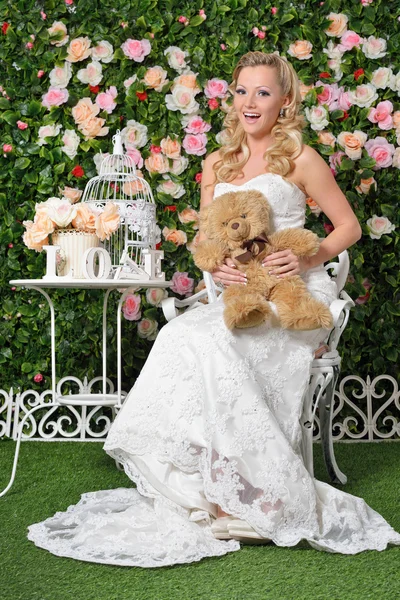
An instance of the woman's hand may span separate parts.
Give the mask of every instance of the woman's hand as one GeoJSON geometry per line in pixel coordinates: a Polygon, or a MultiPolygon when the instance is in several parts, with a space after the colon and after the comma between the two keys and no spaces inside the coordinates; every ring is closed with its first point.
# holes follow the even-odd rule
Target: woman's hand
{"type": "Polygon", "coordinates": [[[291,276],[298,275],[309,269],[307,259],[302,259],[294,255],[292,251],[289,249],[273,253],[265,258],[262,263],[265,268],[269,270],[269,273],[277,276],[281,278],[291,276]]]}
{"type": "Polygon", "coordinates": [[[240,272],[236,267],[232,259],[226,257],[225,263],[218,267],[212,272],[212,276],[215,283],[221,283],[224,287],[239,283],[243,284],[247,282],[247,278],[245,273],[240,272]]]}

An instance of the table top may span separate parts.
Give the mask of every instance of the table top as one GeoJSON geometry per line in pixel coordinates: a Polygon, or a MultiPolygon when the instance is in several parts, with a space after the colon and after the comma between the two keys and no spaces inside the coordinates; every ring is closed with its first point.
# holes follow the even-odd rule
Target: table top
{"type": "Polygon", "coordinates": [[[102,289],[155,288],[165,288],[171,286],[171,281],[151,280],[106,279],[68,279],[60,278],[59,280],[31,279],[11,280],[9,285],[28,288],[36,287],[41,288],[70,289],[102,289]]]}

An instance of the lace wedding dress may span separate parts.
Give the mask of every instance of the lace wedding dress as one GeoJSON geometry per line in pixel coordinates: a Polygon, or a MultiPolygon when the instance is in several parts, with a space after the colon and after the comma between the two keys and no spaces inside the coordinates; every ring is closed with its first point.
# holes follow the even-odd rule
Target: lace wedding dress
{"type": "MultiPolygon", "coordinates": [[[[260,534],[280,546],[293,546],[303,539],[316,549],[353,555],[367,549],[384,550],[389,543],[400,544],[400,537],[381,516],[360,499],[314,479],[305,468],[300,454],[302,397],[307,384],[314,351],[324,337],[324,331],[296,332],[265,326],[244,330],[227,331],[222,318],[223,305],[221,301],[191,310],[162,328],[140,376],[111,428],[104,448],[109,455],[123,464],[126,473],[137,487],[85,493],[77,505],[29,528],[29,540],[57,555],[108,564],[154,567],[190,562],[239,550],[239,542],[215,540],[210,525],[219,505],[226,512],[246,521],[260,534]]],[[[224,192],[237,189],[256,189],[266,194],[273,208],[275,229],[304,226],[306,197],[296,186],[273,174],[263,174],[240,186],[225,183],[216,185],[215,200],[224,192]]],[[[306,273],[305,280],[311,294],[328,304],[336,297],[335,285],[321,266],[306,273]]]]}

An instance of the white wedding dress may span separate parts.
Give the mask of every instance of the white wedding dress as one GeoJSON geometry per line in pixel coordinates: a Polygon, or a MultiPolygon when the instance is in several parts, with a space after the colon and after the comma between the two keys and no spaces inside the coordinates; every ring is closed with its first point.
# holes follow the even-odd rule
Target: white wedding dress
{"type": "MultiPolygon", "coordinates": [[[[77,505],[29,528],[29,540],[55,554],[92,562],[145,567],[155,567],[190,562],[239,550],[238,541],[220,541],[213,537],[210,525],[219,505],[226,512],[246,521],[260,534],[280,546],[293,546],[303,539],[316,549],[353,555],[366,549],[384,550],[389,543],[400,544],[400,535],[361,499],[314,479],[305,468],[300,454],[302,397],[307,384],[314,351],[324,337],[324,331],[293,332],[265,325],[245,330],[227,331],[222,318],[223,302],[218,302],[189,311],[162,328],[139,377],[111,428],[104,447],[108,454],[122,463],[128,476],[138,487],[85,493],[77,505]]],[[[240,186],[223,183],[215,187],[215,202],[223,192],[240,189],[256,189],[266,194],[273,208],[275,229],[304,226],[305,196],[300,189],[275,174],[263,174],[240,186]]],[[[311,293],[328,304],[336,297],[335,285],[321,266],[306,273],[305,280],[311,293]]]]}

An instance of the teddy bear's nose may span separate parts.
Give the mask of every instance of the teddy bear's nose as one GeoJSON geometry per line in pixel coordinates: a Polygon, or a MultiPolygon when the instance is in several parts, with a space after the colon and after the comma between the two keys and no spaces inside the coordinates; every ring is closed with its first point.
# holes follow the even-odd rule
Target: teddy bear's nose
{"type": "Polygon", "coordinates": [[[232,224],[231,227],[231,228],[235,230],[239,228],[240,224],[239,226],[239,223],[236,222],[232,224]]]}

